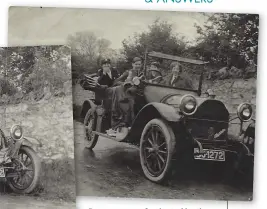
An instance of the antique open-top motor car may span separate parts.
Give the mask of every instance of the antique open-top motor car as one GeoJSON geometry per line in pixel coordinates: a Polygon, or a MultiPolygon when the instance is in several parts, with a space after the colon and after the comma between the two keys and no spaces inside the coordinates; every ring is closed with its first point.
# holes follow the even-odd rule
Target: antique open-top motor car
{"type": "Polygon", "coordinates": [[[37,139],[29,137],[24,136],[22,127],[16,124],[11,127],[10,132],[10,136],[5,135],[3,131],[0,128],[0,183],[6,182],[13,192],[21,194],[28,194],[33,192],[39,184],[41,168],[41,161],[36,152],[31,146],[42,146],[41,142],[37,139]]]}
{"type": "MultiPolygon", "coordinates": [[[[173,168],[182,160],[188,158],[194,161],[202,160],[215,161],[219,164],[230,160],[237,172],[248,166],[253,171],[255,133],[255,120],[252,119],[253,111],[252,106],[247,103],[242,103],[237,109],[237,114],[235,118],[230,118],[230,114],[223,102],[216,99],[210,90],[202,94],[203,71],[201,71],[197,89],[187,89],[177,88],[149,82],[145,79],[142,79],[146,73],[133,79],[133,86],[136,90],[134,94],[135,104],[134,108],[135,116],[128,133],[125,137],[118,139],[107,134],[106,132],[110,127],[110,114],[111,108],[103,103],[99,104],[93,100],[89,99],[84,102],[82,109],[82,115],[84,119],[85,135],[85,146],[90,149],[94,148],[98,140],[99,136],[139,146],[140,150],[140,160],[142,169],[145,176],[150,180],[157,183],[162,182],[167,179],[173,168]],[[231,136],[227,133],[233,119],[239,119],[240,131],[236,136],[231,136]],[[244,123],[251,123],[245,128],[244,123]]],[[[146,53],[144,66],[146,67],[147,57],[151,57],[176,61],[187,64],[192,64],[203,68],[207,62],[179,57],[156,52],[146,53]]],[[[81,84],[85,90],[97,91],[100,87],[90,75],[84,75],[81,84]]],[[[104,93],[102,98],[107,100],[108,96],[104,93]]],[[[101,92],[106,92],[104,87],[101,92]]]]}

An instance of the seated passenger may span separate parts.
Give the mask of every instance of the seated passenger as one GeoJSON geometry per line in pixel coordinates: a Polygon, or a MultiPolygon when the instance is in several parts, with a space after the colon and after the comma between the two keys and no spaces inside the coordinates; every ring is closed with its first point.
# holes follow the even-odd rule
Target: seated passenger
{"type": "Polygon", "coordinates": [[[167,75],[163,80],[161,83],[161,84],[178,88],[189,89],[194,89],[192,81],[190,80],[188,76],[187,76],[182,72],[182,68],[180,64],[177,62],[172,62],[170,66],[171,74],[167,75]]]}
{"type": "Polygon", "coordinates": [[[110,59],[103,59],[101,63],[101,68],[98,72],[98,77],[99,75],[98,82],[101,85],[107,85],[109,87],[113,85],[115,79],[116,80],[119,76],[119,74],[117,70],[116,69],[111,67],[111,63],[110,59]]]}
{"type": "MultiPolygon", "coordinates": [[[[119,74],[117,70],[111,67],[111,63],[110,59],[105,59],[101,61],[101,68],[102,69],[98,70],[98,81],[97,79],[98,84],[109,87],[113,86],[114,82],[119,76],[119,74]]],[[[99,93],[96,93],[95,96],[95,100],[96,104],[101,104],[102,99],[103,97],[104,96],[99,93]]]]}
{"type": "Polygon", "coordinates": [[[132,68],[133,69],[127,70],[117,79],[116,79],[115,83],[118,84],[120,84],[126,81],[132,81],[132,80],[135,76],[139,76],[142,72],[141,73],[142,63],[142,59],[138,57],[135,57],[132,62],[132,68]]]}
{"type": "Polygon", "coordinates": [[[135,87],[133,86],[132,79],[140,74],[141,70],[142,62],[140,58],[134,58],[132,64],[133,68],[124,72],[119,78],[114,81],[113,86],[108,87],[107,85],[103,85],[99,82],[96,88],[98,88],[94,91],[104,95],[104,107],[106,102],[108,103],[108,107],[107,111],[111,113],[110,118],[111,116],[111,129],[107,130],[107,134],[114,137],[119,140],[124,138],[128,134],[129,128],[134,118],[134,97],[131,93],[130,95],[129,90],[135,91],[135,87]]]}
{"type": "Polygon", "coordinates": [[[135,87],[133,85],[132,80],[135,76],[139,76],[141,72],[142,59],[137,57],[133,59],[132,65],[133,69],[125,71],[125,73],[116,80],[117,86],[107,89],[107,94],[112,95],[111,116],[111,129],[107,131],[107,135],[108,134],[117,138],[120,139],[124,138],[128,133],[128,129],[134,119],[134,97],[129,92],[129,90],[134,90],[135,87]]]}
{"type": "Polygon", "coordinates": [[[152,62],[149,69],[148,68],[148,72],[147,79],[149,83],[158,83],[160,82],[162,78],[160,69],[159,68],[159,63],[157,62],[152,62]]]}

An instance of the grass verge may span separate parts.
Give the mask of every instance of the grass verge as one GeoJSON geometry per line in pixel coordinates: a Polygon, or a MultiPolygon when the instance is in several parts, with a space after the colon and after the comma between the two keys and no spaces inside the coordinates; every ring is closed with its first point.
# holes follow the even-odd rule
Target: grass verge
{"type": "MultiPolygon", "coordinates": [[[[74,160],[69,158],[64,158],[66,159],[62,159],[54,160],[50,163],[44,162],[42,164],[42,170],[39,185],[33,193],[27,196],[32,196],[43,199],[47,200],[51,200],[69,202],[76,202],[75,177],[75,171],[74,160]]],[[[8,194],[15,195],[10,190],[4,183],[5,182],[0,182],[0,187],[3,189],[0,189],[0,193],[4,194],[8,194]]]]}

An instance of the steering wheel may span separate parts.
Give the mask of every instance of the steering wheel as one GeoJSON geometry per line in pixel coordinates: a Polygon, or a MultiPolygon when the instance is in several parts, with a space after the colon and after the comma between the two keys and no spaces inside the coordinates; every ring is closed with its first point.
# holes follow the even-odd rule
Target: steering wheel
{"type": "Polygon", "coordinates": [[[153,77],[155,78],[149,79],[147,80],[151,83],[155,82],[159,82],[162,78],[163,76],[161,72],[157,70],[149,70],[148,73],[153,73],[154,72],[158,74],[158,76],[153,77]]]}
{"type": "Polygon", "coordinates": [[[148,70],[148,73],[157,72],[155,73],[160,74],[158,75],[162,77],[162,73],[158,70],[148,70]]]}

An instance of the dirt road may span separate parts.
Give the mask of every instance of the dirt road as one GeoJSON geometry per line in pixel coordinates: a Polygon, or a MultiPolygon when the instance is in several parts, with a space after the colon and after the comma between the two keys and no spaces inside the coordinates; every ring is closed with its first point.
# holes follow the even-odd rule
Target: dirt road
{"type": "Polygon", "coordinates": [[[43,200],[32,197],[20,196],[6,195],[2,195],[1,193],[0,200],[1,205],[0,208],[3,209],[50,209],[67,209],[65,208],[71,209],[75,209],[76,207],[75,203],[66,203],[58,202],[47,200],[43,200]]]}
{"type": "Polygon", "coordinates": [[[116,142],[106,139],[100,138],[93,152],[83,148],[83,127],[81,123],[75,122],[76,173],[77,195],[82,196],[102,196],[135,198],[184,199],[204,199],[227,200],[247,200],[252,197],[252,192],[242,189],[229,186],[216,182],[210,182],[209,179],[191,179],[191,178],[180,181],[174,178],[168,186],[157,185],[145,179],[143,175],[139,161],[139,153],[137,149],[126,144],[116,142]]]}

